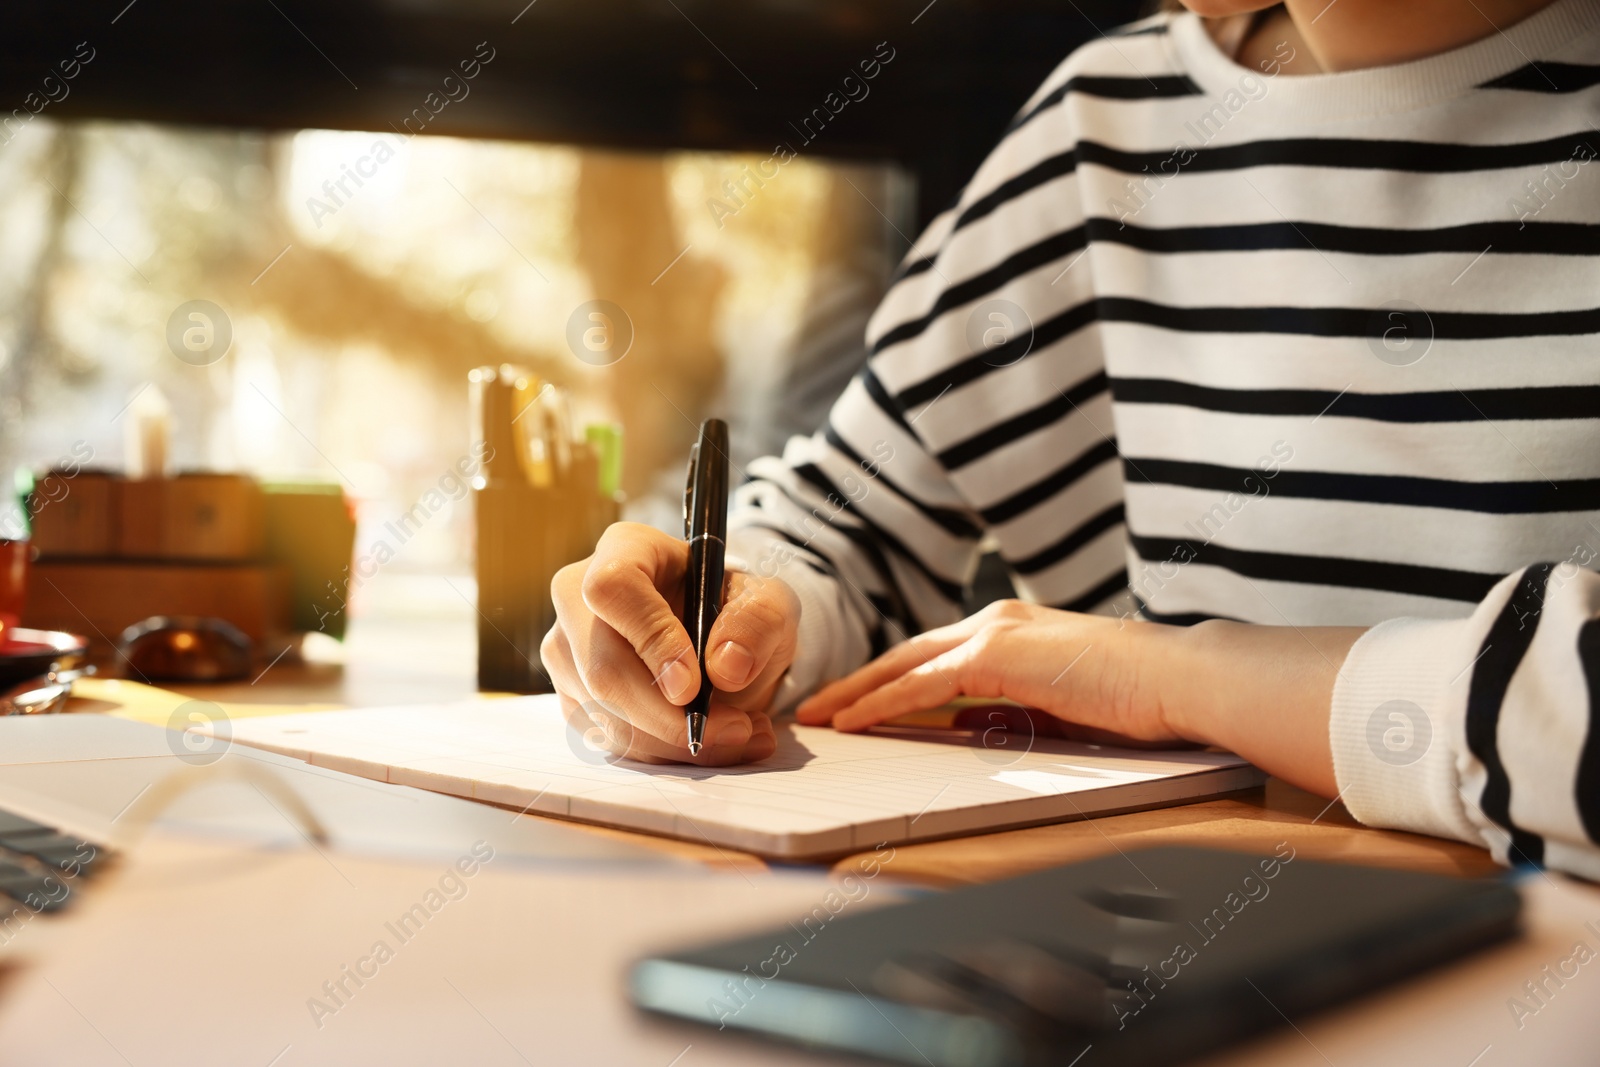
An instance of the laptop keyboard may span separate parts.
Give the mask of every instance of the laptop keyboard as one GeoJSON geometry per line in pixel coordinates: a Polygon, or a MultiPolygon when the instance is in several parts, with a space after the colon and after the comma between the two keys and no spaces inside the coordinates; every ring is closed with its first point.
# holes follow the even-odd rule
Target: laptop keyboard
{"type": "MultiPolygon", "coordinates": [[[[76,893],[78,879],[92,874],[109,856],[103,847],[60,832],[58,828],[0,809],[0,896],[36,912],[54,912],[70,904],[76,893]]],[[[6,910],[6,900],[0,898],[0,909],[6,910]]]]}

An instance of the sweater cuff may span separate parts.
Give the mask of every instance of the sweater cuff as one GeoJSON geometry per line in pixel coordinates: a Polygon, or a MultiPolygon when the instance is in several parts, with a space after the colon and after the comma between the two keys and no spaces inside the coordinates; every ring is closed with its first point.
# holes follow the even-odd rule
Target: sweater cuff
{"type": "Polygon", "coordinates": [[[1335,774],[1342,801],[1355,819],[1372,826],[1407,830],[1483,844],[1462,805],[1456,755],[1464,745],[1464,699],[1453,683],[1470,672],[1470,619],[1440,620],[1401,618],[1374,626],[1353,645],[1335,683],[1330,720],[1330,736],[1335,774]]]}
{"type": "Polygon", "coordinates": [[[801,604],[795,659],[775,694],[773,708],[776,713],[788,712],[822,685],[843,673],[836,664],[843,658],[838,637],[841,626],[837,587],[833,581],[803,565],[786,568],[780,576],[795,592],[801,604]]]}
{"type": "Polygon", "coordinates": [[[847,613],[837,582],[809,566],[795,554],[786,541],[754,526],[731,531],[729,549],[740,553],[740,569],[781,579],[794,591],[801,605],[795,658],[773,697],[773,714],[787,713],[823,684],[845,674],[862,660],[853,647],[860,645],[863,654],[868,643],[858,624],[847,613]],[[750,560],[761,561],[752,566],[750,560]]]}

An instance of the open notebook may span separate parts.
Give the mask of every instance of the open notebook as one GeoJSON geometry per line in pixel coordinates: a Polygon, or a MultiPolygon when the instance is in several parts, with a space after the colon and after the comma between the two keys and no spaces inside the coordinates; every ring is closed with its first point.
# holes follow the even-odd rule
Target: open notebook
{"type": "Polygon", "coordinates": [[[1205,752],[1144,752],[1044,739],[987,747],[970,733],[888,727],[869,735],[851,735],[779,721],[777,753],[757,765],[727,768],[649,765],[603,758],[563,721],[554,695],[513,699],[313,713],[247,719],[231,723],[232,740],[357,775],[566,818],[684,838],[778,857],[799,858],[1181,802],[1254,786],[1265,776],[1236,756],[1205,752]]]}

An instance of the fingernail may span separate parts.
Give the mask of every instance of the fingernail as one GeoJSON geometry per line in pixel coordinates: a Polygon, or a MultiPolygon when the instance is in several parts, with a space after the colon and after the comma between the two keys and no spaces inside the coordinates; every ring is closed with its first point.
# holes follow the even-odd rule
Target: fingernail
{"type": "Polygon", "coordinates": [[[687,665],[680,659],[672,662],[662,672],[659,679],[660,688],[671,702],[681,704],[692,695],[693,674],[687,665]]]}
{"type": "Polygon", "coordinates": [[[715,744],[720,747],[727,747],[742,746],[750,740],[751,734],[751,728],[748,720],[740,719],[729,723],[716,735],[715,744]]]}
{"type": "Polygon", "coordinates": [[[826,721],[829,717],[826,713],[819,714],[817,706],[808,701],[799,705],[795,711],[796,719],[803,724],[812,725],[822,721],[826,721]]]}
{"type": "Polygon", "coordinates": [[[734,642],[728,641],[719,646],[715,654],[716,658],[715,665],[718,673],[733,687],[741,687],[747,682],[755,667],[754,656],[749,650],[734,642]]]}

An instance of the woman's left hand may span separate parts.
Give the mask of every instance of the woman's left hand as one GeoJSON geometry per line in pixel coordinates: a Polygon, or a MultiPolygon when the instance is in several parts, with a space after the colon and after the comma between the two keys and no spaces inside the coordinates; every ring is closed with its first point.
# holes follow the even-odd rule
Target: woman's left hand
{"type": "Polygon", "coordinates": [[[1076,734],[1154,743],[1175,743],[1183,740],[1168,724],[1152,674],[1171,665],[1152,661],[1153,646],[1170,627],[1067,612],[1014,600],[996,602],[966,620],[916,636],[814,694],[796,709],[799,722],[810,725],[833,724],[838,730],[856,732],[906,713],[937,708],[960,696],[1010,699],[1080,728],[1076,734]]]}

